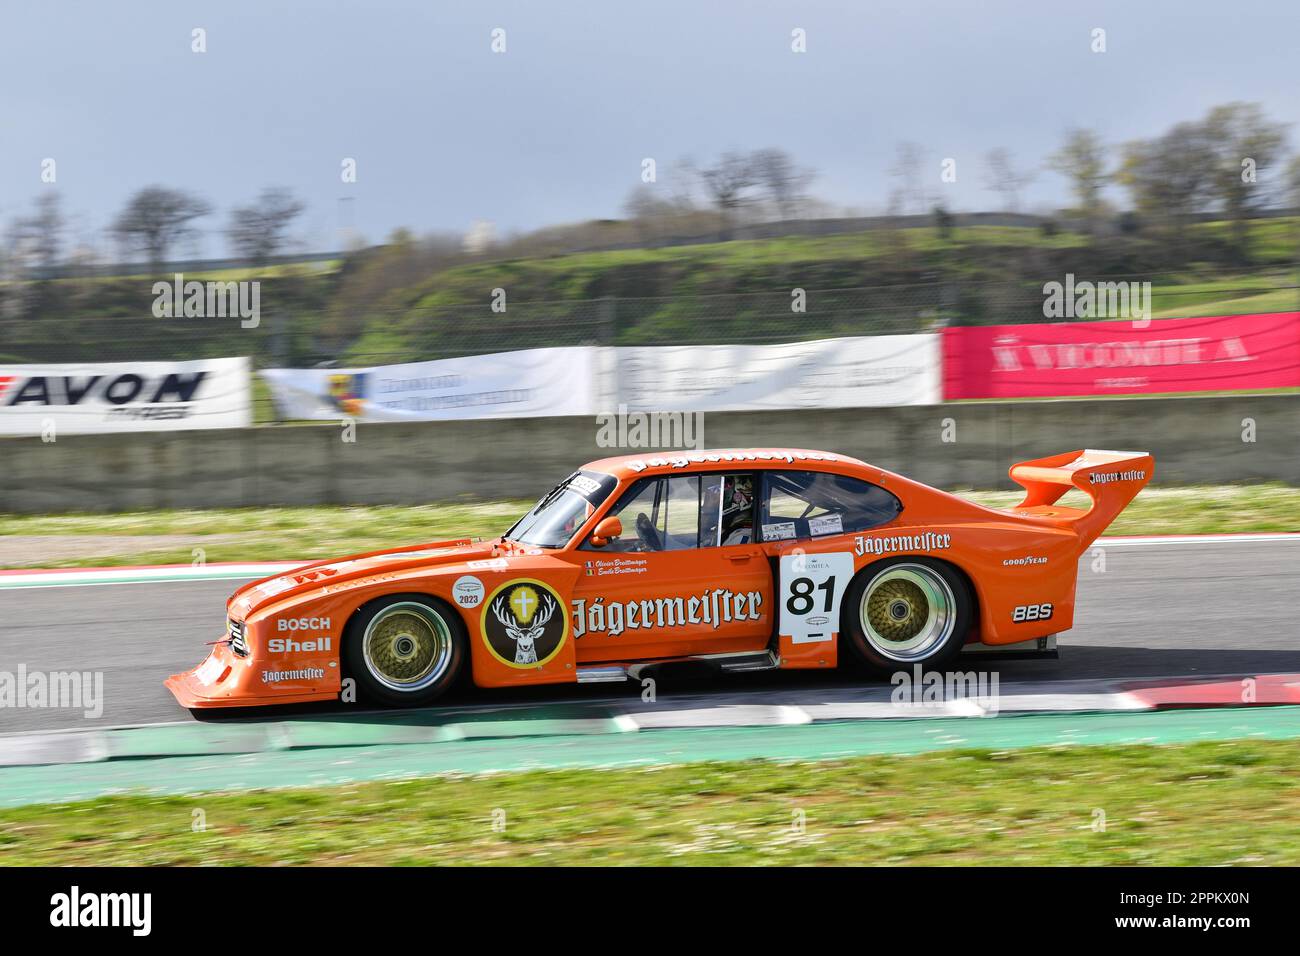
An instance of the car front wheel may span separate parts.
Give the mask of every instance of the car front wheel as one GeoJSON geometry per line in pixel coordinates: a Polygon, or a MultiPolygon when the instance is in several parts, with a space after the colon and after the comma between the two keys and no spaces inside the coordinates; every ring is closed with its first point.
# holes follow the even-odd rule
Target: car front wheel
{"type": "Polygon", "coordinates": [[[459,615],[441,602],[426,595],[391,595],[363,607],[348,624],[345,651],[349,674],[354,677],[363,696],[368,699],[396,706],[418,706],[430,703],[442,694],[455,680],[465,660],[467,640],[465,629],[459,615]]]}

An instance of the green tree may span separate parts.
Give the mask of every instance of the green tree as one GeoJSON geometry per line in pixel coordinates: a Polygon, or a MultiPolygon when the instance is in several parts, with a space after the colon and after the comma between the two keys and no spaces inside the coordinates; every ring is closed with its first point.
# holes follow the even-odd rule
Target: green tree
{"type": "Polygon", "coordinates": [[[1268,173],[1282,158],[1286,140],[1286,125],[1269,121],[1258,104],[1235,102],[1212,108],[1204,123],[1215,158],[1211,189],[1223,212],[1232,224],[1234,241],[1243,256],[1248,254],[1247,220],[1258,216],[1277,194],[1276,181],[1270,184],[1268,173]]]}
{"type": "Polygon", "coordinates": [[[1091,231],[1097,222],[1107,214],[1103,191],[1113,178],[1108,170],[1104,143],[1096,133],[1088,129],[1077,128],[1069,131],[1061,147],[1047,158],[1048,166],[1068,179],[1076,207],[1070,211],[1087,222],[1091,231]]]}
{"type": "Polygon", "coordinates": [[[1121,164],[1114,178],[1130,192],[1135,210],[1147,221],[1161,224],[1181,237],[1196,215],[1210,208],[1214,200],[1213,183],[1217,159],[1215,144],[1205,123],[1185,122],[1176,125],[1157,139],[1132,141],[1123,147],[1121,164]]]}

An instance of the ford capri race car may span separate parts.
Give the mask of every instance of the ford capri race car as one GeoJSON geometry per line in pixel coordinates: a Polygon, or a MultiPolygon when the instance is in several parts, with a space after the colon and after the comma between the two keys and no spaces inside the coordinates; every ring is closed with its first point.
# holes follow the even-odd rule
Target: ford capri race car
{"type": "Polygon", "coordinates": [[[969,644],[991,650],[1047,638],[1072,626],[1078,558],[1153,476],[1153,458],[1144,452],[1076,451],[1013,465],[1009,476],[1027,490],[1022,504],[1009,509],[987,508],[848,457],[816,451],[752,449],[617,457],[594,462],[564,478],[499,539],[443,541],[319,562],[244,585],[228,600],[226,636],[199,667],[165,681],[177,700],[188,709],[336,700],[354,686],[361,699],[392,705],[424,705],[439,697],[466,668],[479,687],[624,680],[652,664],[707,661],[724,670],[833,668],[845,652],[882,671],[942,666],[969,644]],[[1061,507],[1057,499],[1078,488],[1092,500],[1088,508],[1061,507]]]}

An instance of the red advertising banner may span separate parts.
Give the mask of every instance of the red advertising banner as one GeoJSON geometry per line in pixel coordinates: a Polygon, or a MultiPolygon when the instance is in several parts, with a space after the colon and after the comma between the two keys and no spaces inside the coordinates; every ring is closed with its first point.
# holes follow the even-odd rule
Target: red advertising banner
{"type": "Polygon", "coordinates": [[[944,399],[1131,394],[1255,389],[1300,386],[1300,312],[1200,318],[1030,324],[946,328],[942,334],[944,399]]]}

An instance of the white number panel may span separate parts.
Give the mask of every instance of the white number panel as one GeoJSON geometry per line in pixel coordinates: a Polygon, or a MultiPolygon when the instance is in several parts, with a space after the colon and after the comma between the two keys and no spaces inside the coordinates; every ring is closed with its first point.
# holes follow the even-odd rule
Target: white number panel
{"type": "Polygon", "coordinates": [[[779,635],[790,637],[795,644],[832,641],[838,632],[841,600],[854,571],[853,555],[849,552],[836,553],[785,555],[780,558],[780,612],[779,635]]]}

